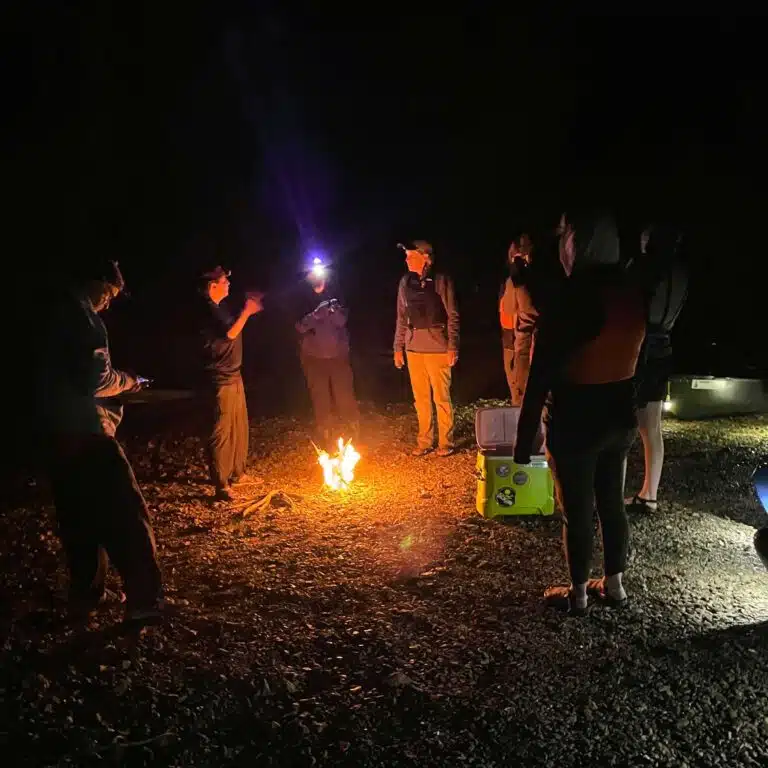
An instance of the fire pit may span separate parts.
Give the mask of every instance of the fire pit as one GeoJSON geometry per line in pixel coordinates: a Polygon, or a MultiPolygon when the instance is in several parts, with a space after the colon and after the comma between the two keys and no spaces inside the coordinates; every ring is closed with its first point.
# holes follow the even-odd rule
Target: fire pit
{"type": "Polygon", "coordinates": [[[351,440],[346,442],[340,437],[337,443],[337,451],[332,455],[326,451],[316,448],[318,455],[318,462],[323,470],[325,486],[336,491],[348,489],[354,478],[354,470],[361,457],[352,444],[351,440]]]}

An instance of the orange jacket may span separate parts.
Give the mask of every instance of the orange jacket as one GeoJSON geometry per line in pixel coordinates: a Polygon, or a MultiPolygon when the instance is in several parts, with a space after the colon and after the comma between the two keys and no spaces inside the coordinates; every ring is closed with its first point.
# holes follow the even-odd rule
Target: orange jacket
{"type": "Polygon", "coordinates": [[[565,379],[570,383],[579,385],[590,384],[602,384],[623,381],[633,377],[640,351],[645,335],[646,313],[642,293],[638,290],[606,286],[601,290],[605,315],[605,321],[598,335],[576,348],[569,357],[565,369],[565,379]]]}

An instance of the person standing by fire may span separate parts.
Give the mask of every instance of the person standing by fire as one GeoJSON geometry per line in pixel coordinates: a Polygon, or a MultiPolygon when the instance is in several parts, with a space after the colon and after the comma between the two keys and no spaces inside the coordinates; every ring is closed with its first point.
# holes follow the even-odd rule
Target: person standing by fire
{"type": "Polygon", "coordinates": [[[124,411],[118,396],[141,389],[140,378],[112,367],[106,327],[99,316],[124,289],[124,280],[116,262],[107,261],[89,268],[66,289],[64,298],[54,308],[41,379],[41,412],[47,437],[48,464],[60,536],[69,566],[69,613],[74,620],[85,619],[108,599],[105,584],[109,559],[121,576],[126,600],[125,625],[139,628],[159,621],[163,601],[161,576],[148,509],[130,464],[115,435],[124,411]]]}
{"type": "Polygon", "coordinates": [[[247,293],[243,309],[236,315],[231,315],[224,302],[229,293],[231,273],[219,266],[201,275],[203,300],[199,328],[206,382],[206,396],[208,411],[207,455],[211,480],[215,488],[215,500],[232,501],[232,486],[247,482],[246,465],[248,454],[249,427],[245,392],[241,372],[243,356],[242,333],[249,319],[262,310],[262,293],[247,293]]]}
{"type": "Polygon", "coordinates": [[[418,421],[417,445],[412,451],[412,456],[423,456],[433,450],[435,433],[433,411],[433,401],[437,412],[438,444],[437,456],[450,456],[454,451],[454,416],[450,390],[452,370],[458,360],[459,351],[459,314],[452,280],[444,274],[433,272],[434,259],[432,246],[426,241],[416,240],[411,248],[403,247],[408,273],[399,282],[394,343],[394,365],[401,370],[407,362],[418,421]]]}
{"type": "Polygon", "coordinates": [[[621,579],[627,566],[629,527],[624,502],[624,489],[627,455],[637,428],[633,378],[645,332],[646,302],[643,286],[631,281],[619,261],[619,240],[614,218],[603,213],[566,215],[561,218],[560,253],[565,279],[552,288],[557,291],[556,300],[548,300],[542,315],[529,377],[519,421],[514,460],[522,465],[528,463],[545,402],[546,450],[563,516],[564,548],[570,576],[570,585],[550,587],[544,594],[547,601],[579,616],[587,611],[588,590],[597,593],[608,603],[620,607],[628,599],[621,579]],[[604,553],[604,578],[590,581],[593,541],[593,517],[595,506],[600,522],[604,553]]]}
{"type": "Polygon", "coordinates": [[[338,420],[348,431],[347,437],[359,438],[360,419],[359,408],[355,395],[353,373],[350,361],[350,345],[347,327],[348,311],[337,287],[329,277],[327,267],[318,259],[308,273],[308,288],[302,296],[295,327],[300,339],[300,358],[312,403],[319,442],[324,443],[327,448],[335,435],[332,431],[334,423],[334,404],[338,420]]]}

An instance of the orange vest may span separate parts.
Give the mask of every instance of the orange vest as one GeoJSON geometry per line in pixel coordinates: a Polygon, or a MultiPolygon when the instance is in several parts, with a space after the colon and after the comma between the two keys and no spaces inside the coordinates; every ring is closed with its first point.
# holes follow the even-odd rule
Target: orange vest
{"type": "Polygon", "coordinates": [[[608,287],[603,290],[604,323],[598,335],[575,350],[570,357],[566,369],[566,378],[569,383],[580,385],[612,383],[629,379],[633,377],[646,329],[646,311],[641,293],[631,288],[614,288],[608,287]]]}

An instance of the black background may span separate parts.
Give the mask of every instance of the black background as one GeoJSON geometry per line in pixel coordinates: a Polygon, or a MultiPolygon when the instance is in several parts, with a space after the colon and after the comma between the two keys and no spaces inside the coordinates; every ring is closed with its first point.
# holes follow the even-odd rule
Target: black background
{"type": "Polygon", "coordinates": [[[359,385],[364,397],[406,397],[407,385],[389,367],[395,287],[403,265],[396,241],[427,237],[455,278],[461,301],[465,343],[458,375],[459,396],[503,395],[494,302],[508,242],[521,226],[536,232],[552,223],[564,200],[597,195],[638,221],[662,213],[679,221],[687,233],[694,269],[691,297],[676,338],[680,370],[750,376],[765,369],[762,260],[766,162],[763,111],[765,78],[763,17],[437,14],[401,15],[370,5],[368,12],[297,12],[264,3],[104,4],[26,4],[17,14],[5,55],[11,129],[8,187],[14,204],[7,228],[7,254],[23,278],[13,293],[15,323],[28,329],[13,340],[33,345],[36,286],[47,272],[99,254],[119,258],[133,297],[108,313],[114,358],[169,386],[189,386],[192,349],[187,313],[195,273],[204,263],[223,263],[234,270],[233,288],[266,288],[267,311],[246,329],[246,365],[258,405],[293,408],[304,387],[297,369],[288,307],[306,256],[315,247],[326,254],[351,296],[359,385]]]}

